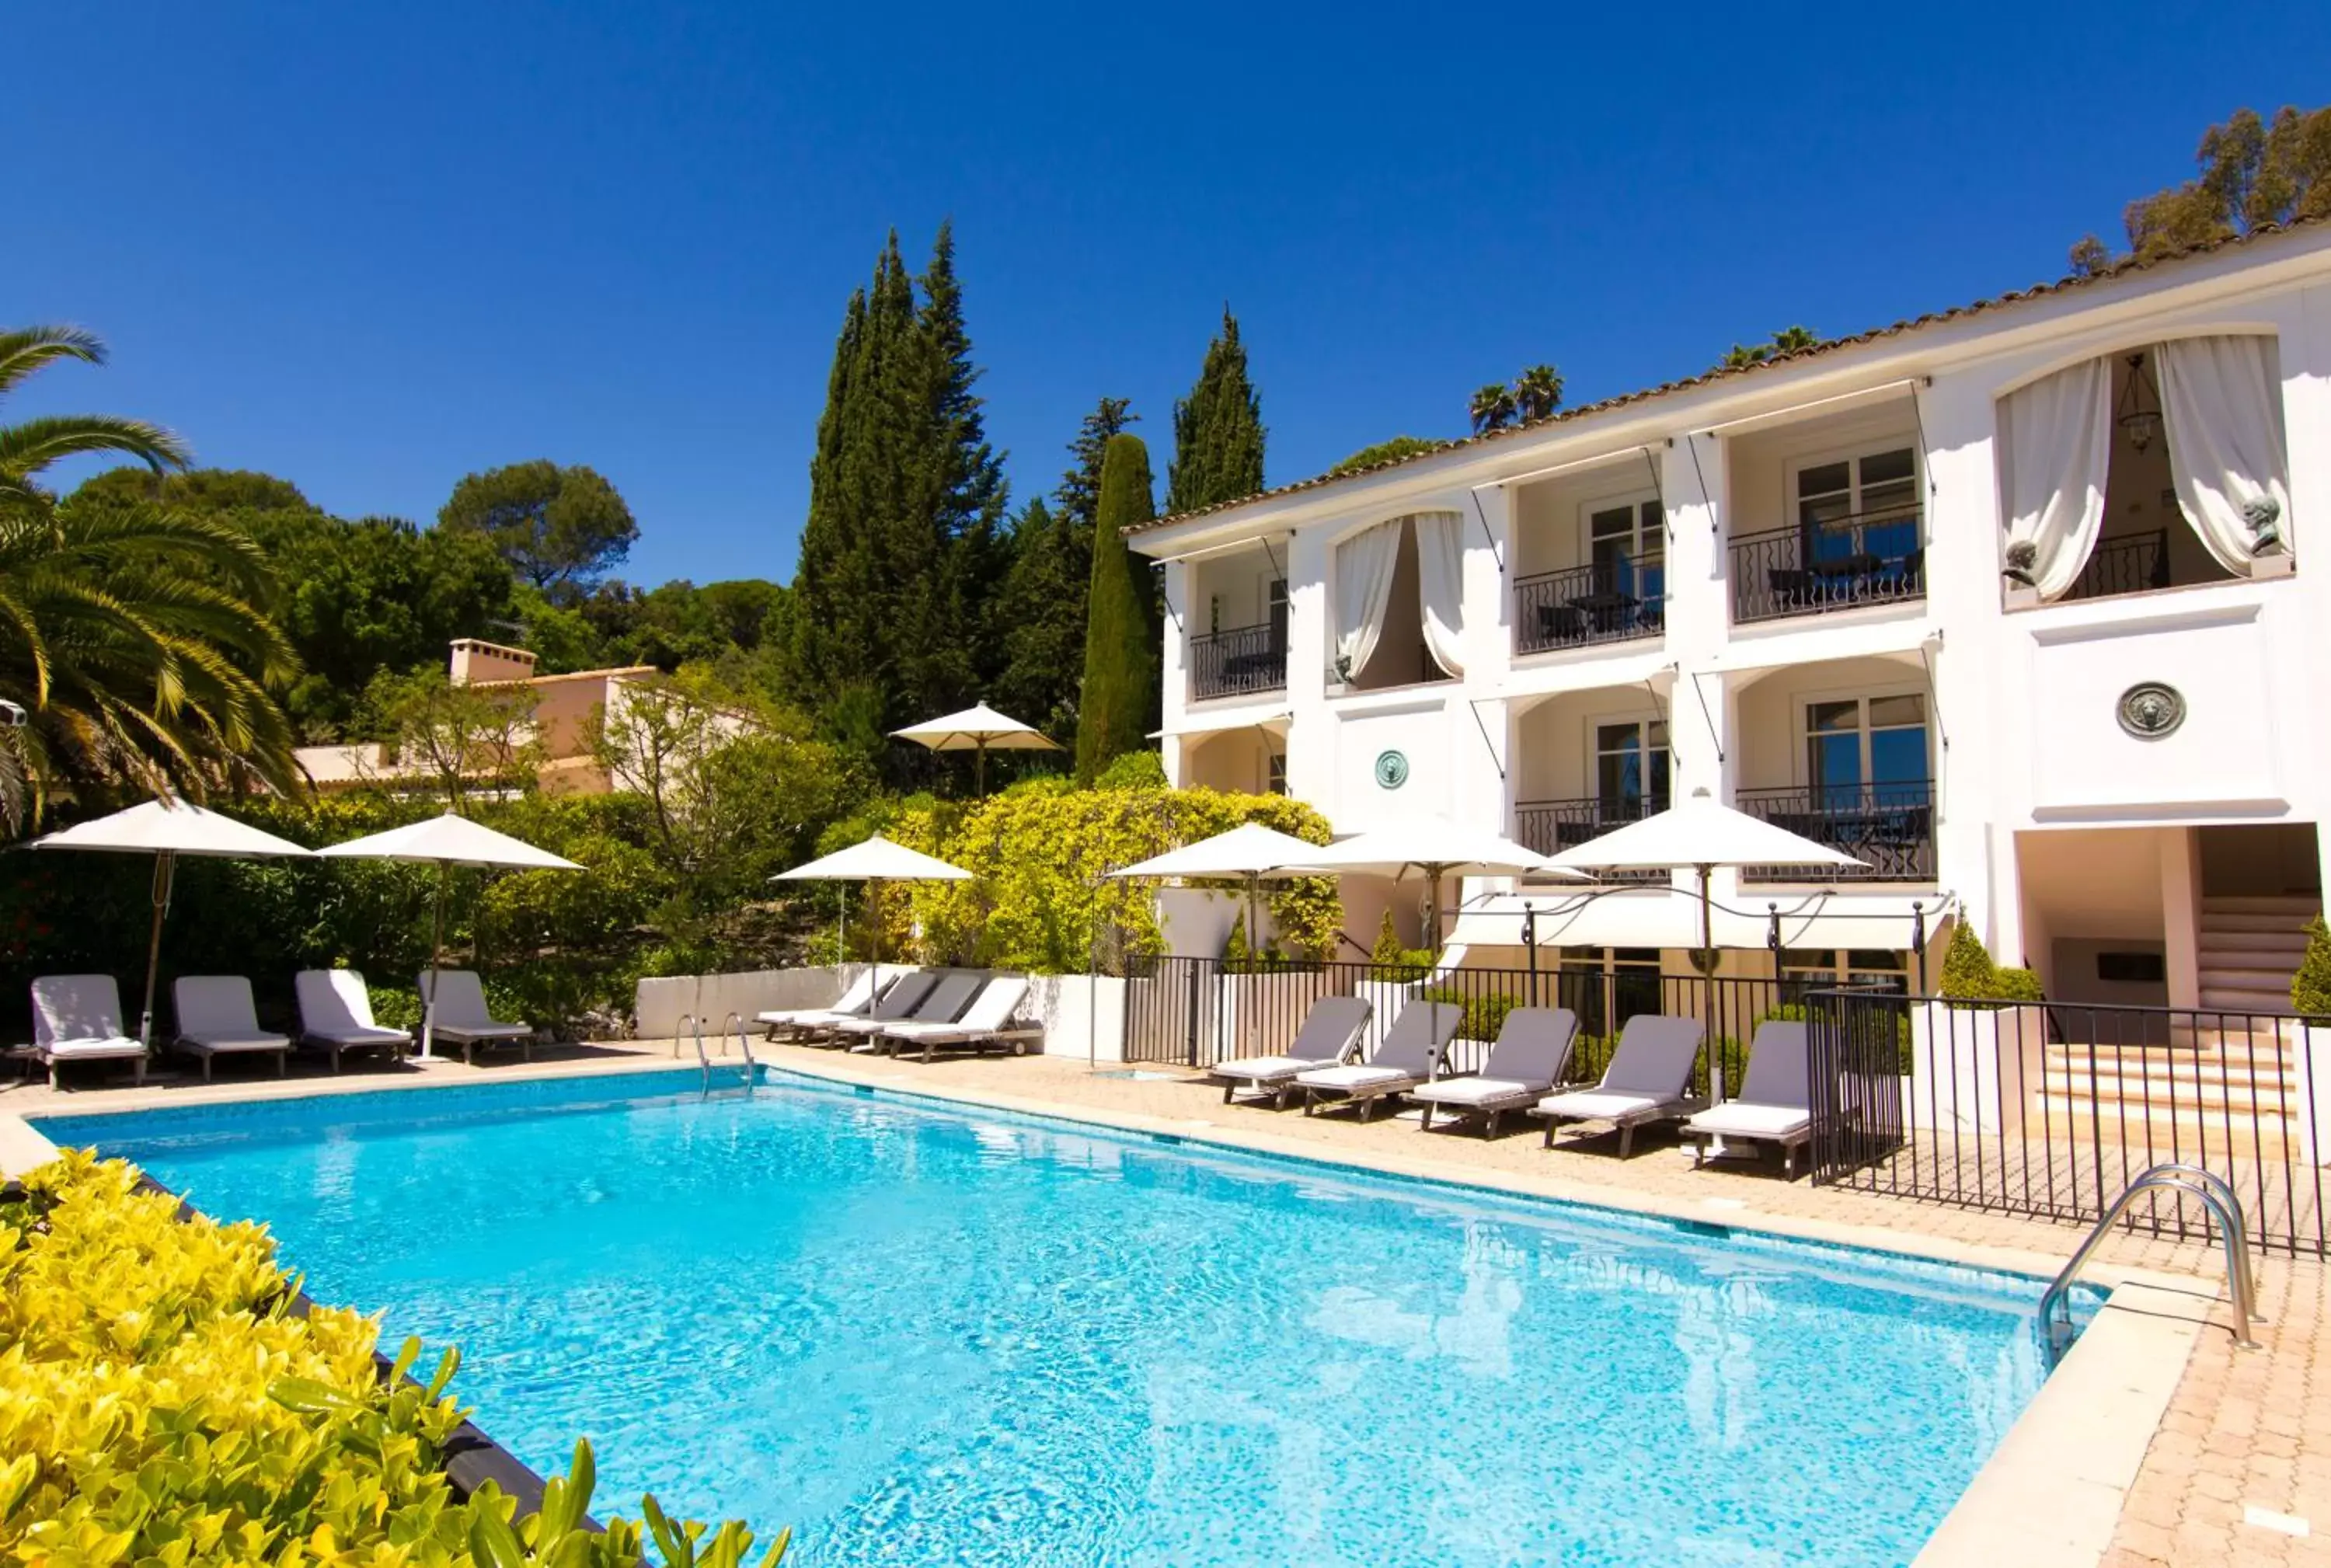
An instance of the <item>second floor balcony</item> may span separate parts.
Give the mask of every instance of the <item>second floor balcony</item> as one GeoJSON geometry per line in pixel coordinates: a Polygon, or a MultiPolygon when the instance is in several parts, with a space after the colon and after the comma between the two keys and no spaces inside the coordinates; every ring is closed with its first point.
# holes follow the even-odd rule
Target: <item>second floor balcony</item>
{"type": "Polygon", "coordinates": [[[1524,654],[1661,636],[1664,629],[1663,575],[1658,565],[1624,561],[1607,561],[1518,578],[1513,584],[1516,651],[1524,654]]]}
{"type": "Polygon", "coordinates": [[[1733,537],[1728,547],[1734,622],[1743,623],[1922,600],[1926,591],[1920,509],[1914,508],[1856,515],[1733,537]]]}
{"type": "Polygon", "coordinates": [[[1256,696],[1285,689],[1287,664],[1287,638],[1284,624],[1266,623],[1196,635],[1189,643],[1191,691],[1194,700],[1256,696]]]}
{"type": "MultiPolygon", "coordinates": [[[[1519,801],[1515,805],[1515,840],[1537,853],[1551,856],[1577,847],[1614,830],[1667,808],[1670,803],[1664,793],[1648,795],[1633,792],[1581,798],[1519,801]]],[[[1604,881],[1660,883],[1670,879],[1667,872],[1622,870],[1600,874],[1604,881]]]]}
{"type": "Polygon", "coordinates": [[[1932,882],[1936,876],[1934,784],[1930,779],[1737,791],[1736,809],[1861,860],[1863,867],[1816,870],[1803,867],[1753,867],[1741,870],[1743,882],[1862,881],[1932,882]]]}

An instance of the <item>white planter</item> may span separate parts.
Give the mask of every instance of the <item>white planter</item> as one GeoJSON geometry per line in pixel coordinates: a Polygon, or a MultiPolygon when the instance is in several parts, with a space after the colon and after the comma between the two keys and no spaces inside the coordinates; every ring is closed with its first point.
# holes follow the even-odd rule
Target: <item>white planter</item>
{"type": "Polygon", "coordinates": [[[1042,1023],[1045,1031],[1042,1050],[1044,1055],[1102,1062],[1123,1061],[1127,983],[1123,978],[1075,975],[1032,976],[1025,1011],[1042,1023]]]}
{"type": "Polygon", "coordinates": [[[2037,1006],[1984,1008],[1935,1004],[1912,1012],[1912,1079],[1906,1087],[1909,1126],[1914,1129],[1955,1130],[1993,1135],[2012,1134],[2020,1128],[2039,1088],[2046,1032],[2046,1010],[2037,1006]]]}

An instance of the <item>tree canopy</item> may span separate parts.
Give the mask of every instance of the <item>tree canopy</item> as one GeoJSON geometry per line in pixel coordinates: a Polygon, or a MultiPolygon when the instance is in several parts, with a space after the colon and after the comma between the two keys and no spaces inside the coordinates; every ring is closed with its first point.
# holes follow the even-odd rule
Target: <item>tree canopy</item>
{"type": "Polygon", "coordinates": [[[2205,131],[2195,154],[2196,177],[2130,202],[2122,217],[2128,251],[2119,256],[2093,233],[2071,247],[2069,264],[2079,275],[2097,272],[2128,259],[2152,260],[2300,218],[2331,216],[2331,105],[2307,111],[2286,105],[2269,122],[2246,107],[2205,131]]]}
{"type": "Polygon", "coordinates": [[[562,467],[547,460],[533,460],[471,474],[459,482],[438,516],[441,527],[472,529],[490,541],[514,571],[538,590],[592,583],[624,559],[640,532],[629,507],[609,481],[587,466],[562,467]]]}
{"type": "Polygon", "coordinates": [[[1078,718],[1076,767],[1079,778],[1089,781],[1117,755],[1144,749],[1157,689],[1157,637],[1146,570],[1133,562],[1122,529],[1155,517],[1152,479],[1146,444],[1136,435],[1111,436],[1106,449],[1095,534],[1085,669],[1078,718]]]}
{"type": "Polygon", "coordinates": [[[1448,442],[1402,434],[1363,448],[1342,460],[1328,470],[1326,477],[1338,477],[1388,464],[1445,446],[1448,442]]]}

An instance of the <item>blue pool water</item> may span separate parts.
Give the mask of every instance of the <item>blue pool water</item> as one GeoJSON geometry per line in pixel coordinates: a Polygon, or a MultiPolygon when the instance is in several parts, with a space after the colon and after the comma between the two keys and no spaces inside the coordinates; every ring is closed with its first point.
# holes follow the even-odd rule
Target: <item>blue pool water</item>
{"type": "Polygon", "coordinates": [[[389,1335],[464,1347],[459,1389],[485,1428],[539,1470],[563,1466],[576,1433],[595,1443],[604,1513],[650,1491],[691,1514],[796,1526],[801,1568],[868,1564],[1257,1568],[1291,1564],[1877,1565],[1908,1562],[2041,1383],[2031,1281],[1427,1184],[784,1079],[705,1096],[694,1072],[380,1093],[44,1122],[51,1137],[132,1157],[213,1215],[265,1220],[317,1298],[385,1310],[389,1335]]]}

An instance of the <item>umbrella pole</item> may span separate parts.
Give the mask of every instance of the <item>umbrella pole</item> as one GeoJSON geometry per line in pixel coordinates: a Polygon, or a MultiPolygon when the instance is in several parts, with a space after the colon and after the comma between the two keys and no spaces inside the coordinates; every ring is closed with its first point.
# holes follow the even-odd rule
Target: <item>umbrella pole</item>
{"type": "MultiPolygon", "coordinates": [[[[1710,1096],[1711,1103],[1720,1103],[1724,1098],[1723,1040],[1717,1029],[1716,976],[1717,955],[1713,942],[1710,882],[1712,869],[1709,865],[1698,866],[1701,929],[1699,963],[1706,996],[1705,1012],[1708,1046],[1710,1096]]],[[[1714,1140],[1709,1153],[1719,1155],[1725,1151],[1721,1139],[1714,1140]]]]}
{"type": "Polygon", "coordinates": [[[442,917],[445,895],[450,876],[450,862],[440,860],[440,873],[433,918],[432,957],[428,993],[424,1001],[420,1060],[433,1060],[433,1025],[442,962],[442,917]]]}
{"type": "Polygon", "coordinates": [[[151,1050],[155,998],[157,979],[159,950],[165,917],[171,898],[175,869],[175,852],[166,850],[157,854],[152,887],[152,916],[147,968],[144,993],[139,1038],[140,1045],[151,1050]]]}
{"type": "Polygon", "coordinates": [[[985,763],[987,746],[985,738],[975,739],[975,791],[977,798],[984,800],[985,794],[985,763]]]}
{"type": "Polygon", "coordinates": [[[1437,968],[1441,948],[1441,870],[1434,869],[1427,871],[1428,897],[1425,930],[1426,946],[1437,968]]]}

